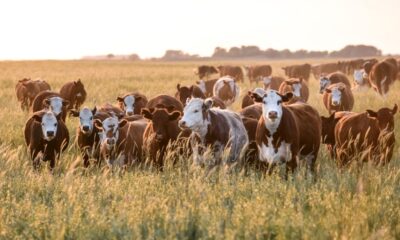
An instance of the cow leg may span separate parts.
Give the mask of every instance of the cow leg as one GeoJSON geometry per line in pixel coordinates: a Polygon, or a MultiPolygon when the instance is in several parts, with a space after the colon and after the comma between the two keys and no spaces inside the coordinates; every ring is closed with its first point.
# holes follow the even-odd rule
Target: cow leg
{"type": "Polygon", "coordinates": [[[31,150],[31,157],[33,165],[34,170],[39,170],[40,166],[40,155],[39,157],[40,150],[36,149],[32,149],[34,150],[31,150]]]}
{"type": "Polygon", "coordinates": [[[292,161],[287,162],[286,165],[285,178],[287,181],[288,177],[288,174],[289,172],[293,174],[295,170],[297,167],[297,160],[296,156],[293,156],[291,160],[292,161]]]}

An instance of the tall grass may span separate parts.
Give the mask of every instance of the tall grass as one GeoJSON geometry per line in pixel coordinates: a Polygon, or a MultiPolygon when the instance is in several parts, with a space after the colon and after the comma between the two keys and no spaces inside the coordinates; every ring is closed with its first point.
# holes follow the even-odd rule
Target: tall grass
{"type": "MultiPolygon", "coordinates": [[[[79,61],[45,61],[41,62],[0,62],[0,81],[3,87],[0,93],[0,238],[9,239],[109,239],[144,239],[151,238],[186,239],[203,238],[308,239],[400,239],[400,153],[399,144],[395,145],[394,157],[389,164],[379,167],[366,165],[360,169],[338,169],[322,145],[317,164],[317,182],[306,179],[303,167],[286,182],[278,173],[268,176],[252,170],[246,173],[239,171],[227,175],[221,170],[209,172],[205,169],[193,167],[190,159],[181,156],[176,166],[169,166],[162,172],[144,168],[132,169],[123,174],[93,167],[85,170],[78,151],[73,142],[77,120],[68,118],[67,123],[72,139],[70,146],[57,163],[55,171],[51,175],[45,167],[39,172],[33,171],[24,143],[22,130],[28,115],[20,110],[14,92],[15,81],[24,77],[40,78],[47,80],[56,91],[65,82],[81,78],[88,90],[87,106],[109,102],[114,103],[117,96],[126,92],[136,90],[150,97],[161,93],[174,94],[177,83],[190,84],[196,80],[192,70],[198,63],[146,63],[79,61]]],[[[400,84],[396,83],[387,100],[383,100],[371,91],[364,93],[355,93],[355,111],[360,112],[368,108],[375,110],[384,106],[393,107],[394,101],[398,103],[400,84]]],[[[323,106],[316,81],[311,78],[310,87],[311,94],[309,102],[323,115],[329,115],[323,106]]],[[[280,67],[292,62],[273,62],[274,72],[281,76],[280,67]]],[[[396,138],[399,143],[399,114],[395,118],[396,138]]],[[[250,86],[246,83],[241,85],[243,95],[250,86]]],[[[232,108],[237,111],[241,105],[238,101],[232,108]]]]}

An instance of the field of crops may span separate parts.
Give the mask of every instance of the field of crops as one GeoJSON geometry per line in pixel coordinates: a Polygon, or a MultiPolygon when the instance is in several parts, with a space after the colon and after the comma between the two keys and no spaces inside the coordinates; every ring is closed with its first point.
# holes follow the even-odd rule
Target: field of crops
{"type": "MultiPolygon", "coordinates": [[[[153,62],[105,61],[28,61],[24,62],[0,62],[0,179],[0,239],[158,239],[162,238],[173,239],[332,239],[400,239],[400,114],[395,115],[396,144],[393,159],[387,166],[379,167],[365,165],[362,169],[352,168],[339,171],[323,145],[317,163],[317,182],[305,178],[304,169],[300,169],[290,180],[286,181],[277,174],[270,176],[252,170],[246,174],[240,171],[226,175],[222,170],[206,174],[204,169],[193,167],[190,159],[181,158],[177,166],[169,166],[162,172],[146,169],[131,169],[123,175],[94,167],[84,170],[79,152],[73,141],[78,120],[69,118],[67,123],[72,139],[68,149],[57,163],[53,175],[45,167],[39,172],[34,171],[26,150],[23,135],[23,128],[29,114],[21,111],[14,92],[15,82],[25,77],[40,78],[49,82],[55,91],[65,82],[81,78],[89,94],[85,106],[91,107],[107,102],[114,103],[117,96],[127,92],[138,91],[150,98],[162,93],[173,95],[176,90],[176,84],[193,84],[197,78],[193,73],[193,68],[206,62],[159,63],[153,62]]],[[[372,91],[355,93],[355,111],[376,110],[384,106],[393,107],[394,103],[400,104],[400,80],[389,91],[388,99],[384,100],[372,91]]],[[[322,115],[329,116],[322,102],[322,97],[318,92],[318,82],[310,78],[310,102],[322,115]]],[[[274,75],[282,75],[281,66],[289,65],[297,62],[274,61],[268,63],[273,66],[274,75]]],[[[240,84],[242,97],[251,87],[246,78],[245,84],[240,84]]],[[[240,110],[240,102],[235,102],[233,110],[240,110]]],[[[235,62],[235,64],[246,65],[253,62],[235,62]]],[[[220,62],[209,62],[216,65],[220,62]]]]}

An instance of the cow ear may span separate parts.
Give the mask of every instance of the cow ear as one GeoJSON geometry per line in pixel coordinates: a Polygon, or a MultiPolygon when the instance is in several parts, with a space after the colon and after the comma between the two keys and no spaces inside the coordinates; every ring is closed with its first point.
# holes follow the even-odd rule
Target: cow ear
{"type": "Polygon", "coordinates": [[[123,102],[124,100],[125,99],[119,96],[115,99],[119,102],[123,102]]]}
{"type": "Polygon", "coordinates": [[[50,99],[47,98],[43,100],[42,105],[46,107],[50,106],[51,102],[50,99]]]}
{"type": "Polygon", "coordinates": [[[76,109],[71,109],[70,112],[70,116],[77,117],[79,117],[79,111],[75,110],[76,109]]]}
{"type": "Polygon", "coordinates": [[[325,92],[330,93],[332,92],[331,89],[325,88],[325,92]]]}
{"type": "Polygon", "coordinates": [[[33,118],[35,122],[40,123],[41,123],[42,119],[42,115],[40,114],[35,114],[31,117],[33,118]]]}
{"type": "Polygon", "coordinates": [[[142,96],[140,96],[136,95],[135,97],[134,95],[135,102],[140,101],[142,98],[142,96]]]}
{"type": "Polygon", "coordinates": [[[179,111],[173,111],[173,112],[169,114],[169,120],[171,121],[178,120],[176,119],[180,118],[181,114],[179,111]]]}
{"type": "Polygon", "coordinates": [[[398,105],[396,104],[395,104],[393,109],[392,110],[392,115],[395,115],[398,109],[398,105]]]}
{"type": "Polygon", "coordinates": [[[256,93],[251,93],[251,98],[252,98],[254,102],[261,103],[263,101],[263,97],[262,97],[256,93]]]}
{"type": "Polygon", "coordinates": [[[180,90],[180,84],[178,82],[177,87],[178,93],[180,90]]]}
{"type": "Polygon", "coordinates": [[[212,98],[207,98],[204,102],[203,107],[202,107],[204,111],[205,111],[209,110],[212,106],[213,105],[213,101],[212,98]]]}
{"type": "Polygon", "coordinates": [[[97,107],[95,106],[92,110],[93,117],[95,115],[97,111],[97,107]]]}
{"type": "Polygon", "coordinates": [[[166,108],[168,112],[172,112],[176,109],[175,108],[174,106],[166,106],[168,107],[164,107],[166,108]]]}
{"type": "Polygon", "coordinates": [[[144,118],[151,120],[152,120],[153,115],[151,110],[147,108],[142,108],[141,113],[142,114],[144,118]]]}
{"type": "Polygon", "coordinates": [[[63,100],[62,103],[63,107],[69,107],[67,106],[71,103],[67,100],[63,100]]]}
{"type": "Polygon", "coordinates": [[[378,113],[372,110],[368,110],[370,109],[366,110],[368,117],[373,118],[377,118],[378,117],[378,113]]]}
{"type": "Polygon", "coordinates": [[[123,119],[119,121],[118,127],[121,128],[125,126],[128,122],[126,119],[123,119]]]}
{"type": "Polygon", "coordinates": [[[294,95],[293,96],[293,92],[288,92],[284,95],[281,95],[282,99],[283,102],[287,102],[291,100],[292,99],[294,95]]]}
{"type": "Polygon", "coordinates": [[[99,119],[95,119],[94,121],[94,125],[98,130],[102,131],[103,129],[102,121],[99,119]]]}

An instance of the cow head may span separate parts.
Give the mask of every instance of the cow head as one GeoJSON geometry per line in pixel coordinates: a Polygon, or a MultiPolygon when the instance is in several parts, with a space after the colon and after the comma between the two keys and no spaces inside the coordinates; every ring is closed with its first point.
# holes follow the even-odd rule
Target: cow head
{"type": "Polygon", "coordinates": [[[125,112],[126,115],[130,116],[134,114],[135,110],[135,103],[137,103],[140,99],[141,98],[140,96],[136,96],[131,94],[128,94],[122,97],[117,97],[117,100],[121,109],[125,112]]]}
{"type": "Polygon", "coordinates": [[[333,106],[337,106],[341,105],[341,101],[344,90],[345,92],[346,86],[343,84],[340,83],[332,85],[330,87],[325,89],[325,92],[329,94],[331,94],[331,105],[333,106]]]}
{"type": "Polygon", "coordinates": [[[187,99],[191,98],[193,91],[193,86],[189,87],[184,86],[180,86],[180,84],[177,84],[177,93],[176,95],[178,99],[179,97],[180,102],[185,106],[187,99]]]}
{"type": "Polygon", "coordinates": [[[252,98],[254,102],[262,102],[262,99],[265,94],[265,90],[261,88],[256,88],[252,91],[248,91],[248,95],[252,98]]]}
{"type": "Polygon", "coordinates": [[[43,105],[44,107],[49,109],[54,112],[57,116],[69,105],[69,101],[62,99],[64,98],[58,97],[50,97],[43,100],[43,105]]]}
{"type": "Polygon", "coordinates": [[[357,69],[355,70],[354,71],[354,75],[353,73],[354,80],[357,85],[364,85],[365,79],[369,78],[368,77],[368,76],[365,71],[364,69],[357,69]]]}
{"type": "Polygon", "coordinates": [[[291,86],[292,91],[295,97],[301,97],[301,91],[303,79],[301,78],[291,78],[293,79],[285,80],[285,82],[286,84],[290,86],[291,86]]]}
{"type": "Polygon", "coordinates": [[[46,141],[50,141],[54,139],[57,133],[58,125],[58,119],[54,112],[50,111],[42,111],[34,114],[33,117],[34,121],[41,124],[42,133],[43,137],[46,141]]]}
{"type": "Polygon", "coordinates": [[[87,94],[83,84],[79,78],[77,81],[74,81],[74,93],[76,98],[79,103],[83,103],[85,101],[86,97],[87,94]]]}
{"type": "Polygon", "coordinates": [[[321,76],[320,79],[320,94],[323,94],[324,90],[331,84],[331,82],[329,78],[325,76],[321,76]]]}
{"type": "Polygon", "coordinates": [[[267,76],[262,78],[264,86],[264,89],[267,89],[265,90],[269,89],[270,83],[271,85],[272,78],[271,76],[267,76]]]}
{"type": "Polygon", "coordinates": [[[372,110],[366,110],[368,117],[377,120],[379,128],[382,131],[393,131],[394,129],[394,116],[397,112],[398,108],[397,104],[395,104],[393,109],[386,108],[382,108],[380,109],[376,112],[372,110]]]}
{"type": "Polygon", "coordinates": [[[160,108],[152,109],[144,108],[140,111],[144,117],[144,118],[149,119],[152,123],[152,129],[155,134],[155,139],[159,142],[169,141],[168,131],[169,125],[170,122],[178,120],[181,115],[180,111],[176,111],[168,112],[168,110],[164,108],[160,108]]]}
{"type": "Polygon", "coordinates": [[[208,112],[210,108],[211,108],[213,104],[213,100],[210,98],[205,99],[195,98],[191,98],[188,102],[184,109],[184,113],[182,118],[179,122],[179,127],[183,129],[190,129],[193,131],[202,133],[207,132],[208,120],[208,112]]]}
{"type": "Polygon", "coordinates": [[[79,117],[80,123],[80,129],[83,134],[88,135],[92,133],[94,127],[94,123],[93,118],[97,111],[97,109],[95,106],[92,110],[86,107],[78,111],[74,109],[71,110],[70,113],[73,117],[79,117]]]}

